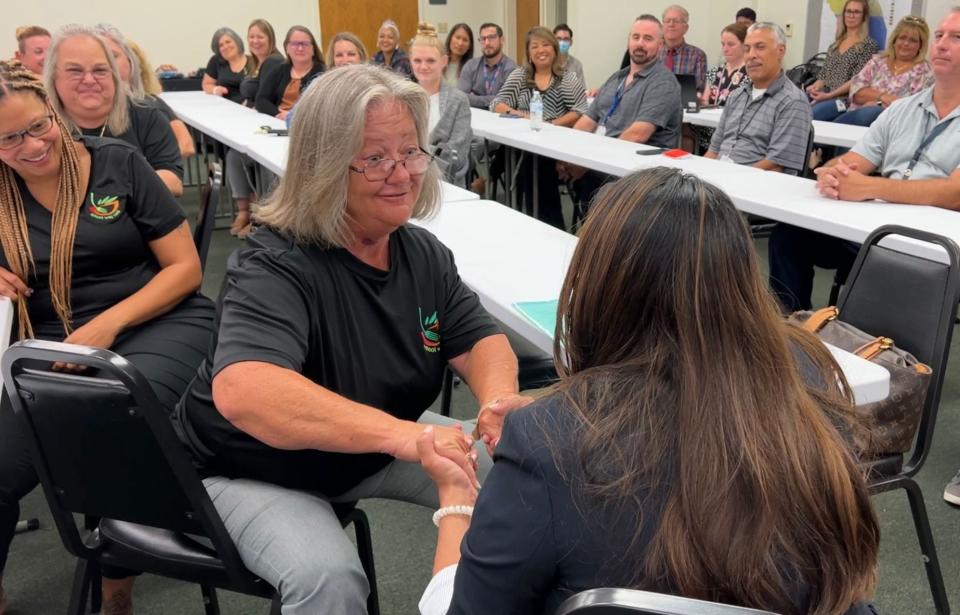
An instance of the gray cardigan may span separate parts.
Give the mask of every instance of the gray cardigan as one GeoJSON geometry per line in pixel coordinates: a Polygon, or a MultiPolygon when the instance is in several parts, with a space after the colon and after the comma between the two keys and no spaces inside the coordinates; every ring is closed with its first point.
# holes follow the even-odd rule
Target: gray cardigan
{"type": "Polygon", "coordinates": [[[437,156],[446,181],[463,187],[470,164],[470,144],[472,139],[470,103],[466,94],[442,81],[439,96],[439,121],[429,135],[431,153],[437,156]]]}

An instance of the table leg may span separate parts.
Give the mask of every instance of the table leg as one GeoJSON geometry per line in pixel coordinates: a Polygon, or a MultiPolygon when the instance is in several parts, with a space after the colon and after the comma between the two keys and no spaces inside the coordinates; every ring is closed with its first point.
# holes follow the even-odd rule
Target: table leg
{"type": "Polygon", "coordinates": [[[538,219],[539,198],[539,156],[536,154],[531,154],[531,160],[533,172],[532,201],[532,216],[536,219],[538,219]]]}

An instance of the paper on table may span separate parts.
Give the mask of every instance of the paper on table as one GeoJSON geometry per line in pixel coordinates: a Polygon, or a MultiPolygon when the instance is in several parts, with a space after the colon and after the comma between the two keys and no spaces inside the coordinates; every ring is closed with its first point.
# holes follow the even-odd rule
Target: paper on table
{"type": "Polygon", "coordinates": [[[530,321],[553,338],[556,329],[557,317],[558,300],[554,300],[517,302],[513,304],[514,308],[530,321]]]}

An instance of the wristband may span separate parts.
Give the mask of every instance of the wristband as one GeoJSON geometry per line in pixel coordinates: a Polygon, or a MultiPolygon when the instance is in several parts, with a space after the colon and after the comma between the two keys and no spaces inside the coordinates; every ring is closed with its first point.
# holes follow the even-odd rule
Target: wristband
{"type": "Polygon", "coordinates": [[[474,507],[469,505],[453,505],[440,508],[433,515],[432,519],[435,526],[439,527],[440,520],[449,515],[460,515],[467,516],[468,518],[472,517],[474,507]]]}

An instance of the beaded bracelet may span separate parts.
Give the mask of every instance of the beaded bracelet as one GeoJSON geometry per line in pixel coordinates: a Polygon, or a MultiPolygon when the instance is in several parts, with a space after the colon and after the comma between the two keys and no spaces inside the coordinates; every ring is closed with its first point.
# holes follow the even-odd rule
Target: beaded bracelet
{"type": "Polygon", "coordinates": [[[471,518],[475,507],[467,505],[453,505],[438,509],[433,515],[432,519],[435,526],[439,527],[440,520],[449,515],[463,515],[471,518]]]}

